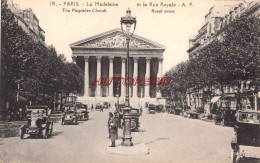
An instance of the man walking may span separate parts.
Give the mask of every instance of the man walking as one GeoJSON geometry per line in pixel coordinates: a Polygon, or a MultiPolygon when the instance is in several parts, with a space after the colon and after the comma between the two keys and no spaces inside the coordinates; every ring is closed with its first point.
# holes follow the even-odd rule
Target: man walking
{"type": "Polygon", "coordinates": [[[110,139],[111,137],[110,132],[111,134],[110,129],[110,124],[111,124],[113,120],[113,116],[112,112],[109,112],[108,126],[109,136],[110,139]]]}
{"type": "Polygon", "coordinates": [[[109,125],[110,133],[110,138],[112,143],[110,147],[115,147],[115,141],[117,138],[117,127],[115,119],[114,120],[113,115],[111,112],[112,116],[112,120],[109,125]]]}

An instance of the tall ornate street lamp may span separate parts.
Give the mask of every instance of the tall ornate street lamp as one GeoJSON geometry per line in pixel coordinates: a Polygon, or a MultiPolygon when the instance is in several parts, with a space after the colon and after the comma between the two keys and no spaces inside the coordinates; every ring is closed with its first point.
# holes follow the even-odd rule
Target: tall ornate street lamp
{"type": "MultiPolygon", "coordinates": [[[[133,34],[135,30],[136,26],[136,18],[131,15],[131,10],[128,8],[126,12],[126,16],[122,17],[120,22],[121,24],[121,28],[124,35],[125,37],[126,35],[127,49],[127,57],[126,64],[127,62],[126,69],[126,79],[128,79],[128,80],[124,80],[129,82],[129,47],[130,38],[133,34]],[[132,25],[134,25],[133,29],[131,29],[132,25]]],[[[125,104],[125,108],[121,109],[124,111],[124,127],[123,140],[121,144],[123,146],[133,146],[130,127],[131,119],[130,111],[131,111],[129,100],[129,85],[130,84],[126,83],[126,95],[125,104]]]]}

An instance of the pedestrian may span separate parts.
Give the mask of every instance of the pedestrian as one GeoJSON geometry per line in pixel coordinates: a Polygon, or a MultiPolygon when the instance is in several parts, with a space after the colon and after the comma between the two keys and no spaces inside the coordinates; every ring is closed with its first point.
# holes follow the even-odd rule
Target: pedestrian
{"type": "Polygon", "coordinates": [[[113,113],[112,116],[112,120],[109,125],[110,131],[110,135],[111,143],[112,143],[110,147],[115,147],[115,141],[117,138],[117,126],[114,118],[113,117],[113,113]]]}
{"type": "Polygon", "coordinates": [[[109,139],[111,137],[110,132],[110,124],[113,120],[113,116],[112,112],[109,112],[108,126],[109,135],[109,139]]]}
{"type": "Polygon", "coordinates": [[[103,112],[103,106],[100,107],[100,112],[103,112]]]}
{"type": "Polygon", "coordinates": [[[114,120],[116,124],[116,139],[118,139],[118,135],[119,121],[119,113],[120,112],[116,111],[114,113],[114,120]]]}

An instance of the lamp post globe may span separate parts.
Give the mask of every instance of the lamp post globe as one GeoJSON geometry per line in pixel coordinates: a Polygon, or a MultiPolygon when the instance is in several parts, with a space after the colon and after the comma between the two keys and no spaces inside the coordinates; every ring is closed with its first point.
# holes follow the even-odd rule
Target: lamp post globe
{"type": "MultiPolygon", "coordinates": [[[[121,28],[122,32],[126,38],[127,46],[126,69],[126,79],[129,79],[129,45],[130,39],[134,32],[136,27],[136,18],[131,15],[131,10],[128,8],[124,17],[121,17],[121,22],[120,20],[121,26],[121,28]]],[[[131,134],[131,127],[130,129],[131,118],[130,111],[131,111],[129,99],[129,83],[126,82],[126,93],[125,104],[125,108],[122,109],[124,113],[124,124],[123,139],[121,145],[124,146],[133,146],[131,134]]],[[[128,81],[130,80],[126,80],[124,81],[128,81]]]]}

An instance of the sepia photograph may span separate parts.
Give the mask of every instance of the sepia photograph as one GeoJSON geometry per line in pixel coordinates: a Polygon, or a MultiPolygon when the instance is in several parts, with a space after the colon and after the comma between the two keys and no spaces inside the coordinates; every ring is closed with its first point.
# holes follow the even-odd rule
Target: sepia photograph
{"type": "Polygon", "coordinates": [[[57,163],[106,162],[205,163],[260,163],[260,0],[103,0],[1,0],[0,103],[0,163],[57,163]]]}

